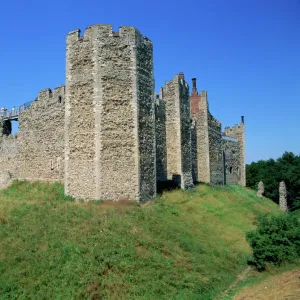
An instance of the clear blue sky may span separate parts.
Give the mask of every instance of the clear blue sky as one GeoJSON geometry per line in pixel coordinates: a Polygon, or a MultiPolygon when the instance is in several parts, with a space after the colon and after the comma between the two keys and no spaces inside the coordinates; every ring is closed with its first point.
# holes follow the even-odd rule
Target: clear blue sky
{"type": "Polygon", "coordinates": [[[32,1],[11,0],[0,2],[1,16],[0,20],[1,34],[0,60],[1,66],[0,78],[1,96],[1,105],[12,107],[34,99],[40,89],[64,84],[65,72],[65,37],[69,31],[79,28],[84,31],[86,27],[95,23],[110,23],[116,31],[120,25],[131,25],[137,27],[141,32],[153,41],[156,90],[177,73],[183,70],[188,81],[193,77],[197,78],[198,90],[207,89],[211,113],[222,122],[223,126],[239,123],[241,115],[245,115],[246,131],[246,146],[247,162],[278,157],[285,151],[300,152],[300,0],[200,0],[188,1],[166,0],[130,1],[72,0],[32,1]]]}

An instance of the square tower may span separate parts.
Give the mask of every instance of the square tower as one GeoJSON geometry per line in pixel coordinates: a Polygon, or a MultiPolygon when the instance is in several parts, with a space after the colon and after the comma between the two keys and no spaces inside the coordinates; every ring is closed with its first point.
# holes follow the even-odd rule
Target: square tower
{"type": "Polygon", "coordinates": [[[153,50],[151,41],[141,35],[137,29],[126,26],[120,27],[119,32],[112,32],[112,25],[94,25],[86,29],[84,36],[80,37],[80,30],[70,32],[67,37],[66,78],[65,146],[65,193],[83,199],[124,200],[137,200],[144,202],[154,197],[156,193],[155,129],[153,59],[153,50]]]}
{"type": "Polygon", "coordinates": [[[231,128],[230,126],[225,127],[225,132],[226,136],[230,136],[231,137],[236,138],[239,144],[239,151],[240,151],[239,155],[240,171],[239,169],[240,182],[239,182],[242,186],[246,186],[246,165],[245,160],[246,162],[245,155],[245,127],[244,116],[242,116],[240,125],[236,124],[231,128]]]}
{"type": "Polygon", "coordinates": [[[189,91],[189,87],[187,83],[184,79],[184,73],[174,76],[173,80],[167,82],[165,87],[162,92],[165,105],[166,140],[167,158],[167,173],[168,179],[173,179],[179,183],[182,189],[185,189],[193,186],[192,169],[191,144],[191,125],[190,112],[189,91]]]}

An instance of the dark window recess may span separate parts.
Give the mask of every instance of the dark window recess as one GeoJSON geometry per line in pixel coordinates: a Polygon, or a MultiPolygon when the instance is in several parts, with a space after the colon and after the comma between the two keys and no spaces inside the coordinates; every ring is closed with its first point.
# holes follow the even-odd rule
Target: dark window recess
{"type": "Polygon", "coordinates": [[[58,102],[61,103],[62,103],[62,96],[59,96],[58,98],[58,102]]]}

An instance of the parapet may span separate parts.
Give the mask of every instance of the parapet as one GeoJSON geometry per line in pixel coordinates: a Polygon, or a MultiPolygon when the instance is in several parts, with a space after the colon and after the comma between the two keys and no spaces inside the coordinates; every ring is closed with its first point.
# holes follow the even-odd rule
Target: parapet
{"type": "Polygon", "coordinates": [[[65,85],[62,85],[57,87],[52,90],[50,88],[46,88],[39,91],[38,96],[32,103],[30,107],[30,109],[40,107],[42,107],[58,103],[61,104],[65,103],[64,102],[65,96],[65,85]]]}
{"type": "Polygon", "coordinates": [[[42,89],[38,94],[38,100],[40,101],[44,101],[51,100],[54,98],[58,98],[61,96],[63,96],[64,98],[65,92],[65,85],[61,85],[53,89],[53,92],[50,88],[42,89]]]}
{"type": "Polygon", "coordinates": [[[93,24],[95,25],[88,26],[85,31],[83,36],[80,35],[81,31],[80,29],[74,30],[68,33],[67,38],[67,44],[71,44],[77,42],[81,42],[95,40],[95,39],[100,40],[106,38],[119,39],[124,41],[129,45],[140,44],[142,43],[152,49],[152,42],[146,37],[141,34],[139,30],[132,26],[120,26],[119,31],[115,32],[113,30],[112,25],[108,24],[93,24]]]}
{"type": "Polygon", "coordinates": [[[244,116],[242,116],[241,119],[241,123],[240,125],[236,124],[232,127],[226,126],[225,129],[225,135],[227,136],[231,136],[235,137],[236,134],[243,134],[244,132],[244,116]]]}

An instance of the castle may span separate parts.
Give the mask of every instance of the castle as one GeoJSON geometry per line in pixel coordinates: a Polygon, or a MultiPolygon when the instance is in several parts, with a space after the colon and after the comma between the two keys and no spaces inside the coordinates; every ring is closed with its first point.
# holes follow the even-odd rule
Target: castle
{"type": "Polygon", "coordinates": [[[66,84],[52,90],[48,89],[41,90],[34,101],[19,108],[14,112],[3,112],[0,121],[2,132],[0,139],[0,185],[4,186],[13,179],[37,181],[63,182],[65,187],[65,193],[79,199],[94,200],[117,200],[134,199],[144,203],[157,195],[157,182],[172,180],[183,189],[192,188],[195,182],[204,182],[214,184],[245,184],[244,117],[239,125],[228,127],[222,132],[221,123],[212,116],[209,110],[206,90],[198,93],[195,78],[191,92],[182,72],[176,75],[160,90],[159,96],[154,92],[153,49],[151,41],[133,27],[126,26],[120,27],[119,32],[112,32],[112,25],[94,25],[87,28],[82,37],[78,29],[67,34],[66,49],[66,84]],[[11,135],[11,123],[15,120],[19,120],[19,132],[11,135]]]}

